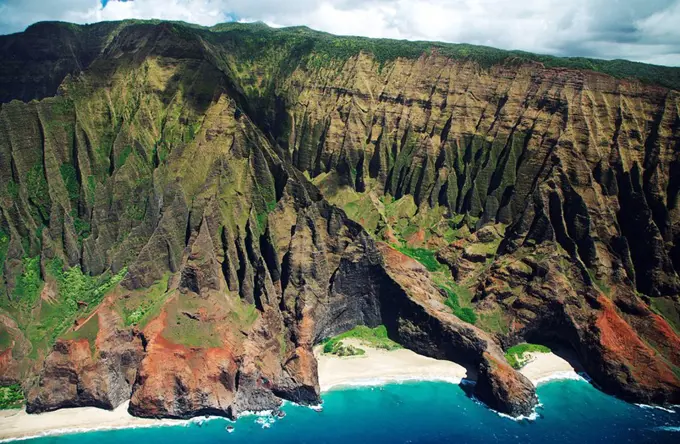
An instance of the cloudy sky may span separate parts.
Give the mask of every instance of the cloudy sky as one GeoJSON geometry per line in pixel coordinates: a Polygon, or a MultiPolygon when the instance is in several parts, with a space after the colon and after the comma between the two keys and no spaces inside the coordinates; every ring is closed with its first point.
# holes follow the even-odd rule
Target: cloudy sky
{"type": "Polygon", "coordinates": [[[127,0],[0,0],[0,34],[16,32],[37,21],[58,20],[82,23],[130,18],[154,18],[180,20],[206,25],[235,20],[248,21],[259,20],[274,26],[306,25],[312,28],[338,34],[469,43],[558,55],[608,58],[622,58],[659,64],[680,66],[680,0],[127,0]]]}

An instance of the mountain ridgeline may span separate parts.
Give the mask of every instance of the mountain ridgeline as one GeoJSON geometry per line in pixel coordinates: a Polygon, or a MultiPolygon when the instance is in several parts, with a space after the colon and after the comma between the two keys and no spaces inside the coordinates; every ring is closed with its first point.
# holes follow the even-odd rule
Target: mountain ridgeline
{"type": "Polygon", "coordinates": [[[680,91],[680,69],[628,62],[557,58],[476,46],[339,37],[302,28],[271,29],[261,24],[225,24],[207,28],[176,22],[130,21],[80,25],[42,22],[0,41],[0,384],[22,383],[29,413],[76,406],[114,408],[129,398],[133,415],[183,418],[207,413],[233,417],[242,411],[276,408],[283,399],[315,404],[320,398],[314,344],[358,325],[385,326],[390,338],[419,353],[464,364],[477,379],[473,394],[494,409],[517,416],[530,413],[537,402],[533,385],[506,362],[503,350],[524,341],[570,347],[599,388],[632,402],[680,404],[680,91]]]}

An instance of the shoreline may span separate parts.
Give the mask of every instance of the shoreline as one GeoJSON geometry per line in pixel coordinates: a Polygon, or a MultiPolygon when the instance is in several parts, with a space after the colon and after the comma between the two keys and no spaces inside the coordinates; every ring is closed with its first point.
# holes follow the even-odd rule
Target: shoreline
{"type": "Polygon", "coordinates": [[[468,376],[465,368],[457,363],[425,357],[407,349],[400,349],[389,351],[368,347],[356,339],[343,339],[343,344],[365,349],[365,354],[358,356],[339,357],[334,355],[322,354],[320,345],[314,349],[318,364],[319,382],[321,393],[326,392],[334,388],[346,386],[361,386],[382,385],[386,383],[395,382],[424,380],[449,382],[457,385],[468,376]]]}
{"type": "MultiPolygon", "coordinates": [[[[344,387],[377,386],[393,383],[425,381],[437,381],[459,384],[465,379],[472,377],[463,366],[453,362],[425,357],[406,349],[387,351],[368,347],[353,339],[346,339],[344,343],[363,348],[366,353],[360,356],[340,357],[322,354],[320,346],[315,349],[318,365],[320,390],[324,393],[344,387]]],[[[28,415],[24,409],[0,410],[0,443],[57,435],[119,429],[173,426],[186,426],[192,423],[205,421],[204,416],[186,420],[141,418],[130,415],[127,411],[129,400],[112,411],[91,407],[66,408],[51,412],[28,415]]],[[[520,371],[535,385],[558,379],[583,379],[567,361],[551,353],[541,353],[533,356],[531,361],[520,371]]]]}
{"type": "MultiPolygon", "coordinates": [[[[454,362],[426,357],[406,349],[388,351],[371,348],[354,339],[345,339],[342,343],[364,349],[366,353],[359,356],[339,357],[321,353],[321,347],[315,347],[315,353],[318,363],[320,388],[322,393],[338,387],[379,385],[392,382],[415,381],[440,381],[460,384],[463,379],[476,379],[476,375],[469,375],[464,367],[454,362]]],[[[578,373],[578,369],[565,359],[553,353],[530,353],[530,361],[519,371],[536,386],[552,380],[575,379],[583,379],[578,373]]]]}
{"type": "MultiPolygon", "coordinates": [[[[0,443],[10,442],[55,435],[120,429],[171,426],[182,426],[198,420],[194,419],[185,420],[167,419],[155,419],[135,417],[128,413],[128,400],[113,410],[107,410],[94,407],[86,407],[66,408],[38,414],[27,414],[24,409],[0,410],[0,443]]],[[[202,416],[198,419],[204,420],[202,416]]]]}

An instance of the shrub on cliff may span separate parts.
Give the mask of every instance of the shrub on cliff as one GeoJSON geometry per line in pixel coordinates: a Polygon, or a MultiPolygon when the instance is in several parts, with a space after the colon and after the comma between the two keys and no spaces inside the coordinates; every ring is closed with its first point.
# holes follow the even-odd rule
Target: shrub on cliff
{"type": "Polygon", "coordinates": [[[450,307],[454,315],[455,315],[460,319],[471,324],[475,324],[477,320],[477,315],[472,308],[468,307],[461,307],[458,296],[454,291],[449,288],[445,286],[440,287],[445,291],[447,295],[447,299],[445,302],[446,305],[450,307]]]}
{"type": "Polygon", "coordinates": [[[8,386],[0,387],[0,409],[6,409],[15,408],[19,407],[22,403],[24,399],[23,392],[19,384],[13,384],[8,386]]]}
{"type": "Polygon", "coordinates": [[[552,351],[548,347],[538,344],[522,343],[509,348],[505,354],[506,359],[511,366],[516,369],[519,369],[527,364],[525,356],[524,358],[525,353],[549,353],[552,351]]]}

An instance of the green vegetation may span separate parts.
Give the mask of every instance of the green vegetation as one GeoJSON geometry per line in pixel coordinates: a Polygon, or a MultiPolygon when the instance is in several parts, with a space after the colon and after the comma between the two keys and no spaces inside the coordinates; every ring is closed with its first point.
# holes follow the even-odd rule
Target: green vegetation
{"type": "Polygon", "coordinates": [[[479,242],[468,246],[466,249],[466,251],[472,254],[482,255],[490,258],[494,256],[498,248],[501,239],[500,238],[497,240],[492,242],[486,243],[479,242]]]}
{"type": "MultiPolygon", "coordinates": [[[[41,326],[54,326],[53,329],[42,329],[50,345],[72,324],[74,320],[97,307],[107,293],[122,280],[127,271],[126,267],[113,276],[105,274],[98,277],[93,277],[83,274],[80,267],[73,267],[63,272],[63,262],[59,259],[54,259],[47,264],[48,271],[56,280],[60,297],[56,304],[52,305],[46,310],[44,306],[40,314],[45,316],[41,326]]],[[[93,324],[98,326],[98,321],[93,324]]],[[[85,331],[91,333],[91,329],[85,331]]]]}
{"type": "Polygon", "coordinates": [[[165,335],[171,342],[184,345],[190,347],[218,347],[222,345],[222,341],[213,323],[199,321],[178,313],[174,318],[174,324],[165,330],[165,335]]]}
{"type": "MultiPolygon", "coordinates": [[[[397,237],[399,244],[391,244],[395,249],[419,262],[430,272],[434,282],[447,293],[446,303],[457,317],[466,322],[476,325],[478,316],[470,305],[471,296],[468,290],[455,284],[447,267],[437,260],[435,252],[430,249],[413,247],[408,246],[405,240],[423,228],[425,238],[435,236],[453,239],[459,234],[453,227],[453,223],[459,223],[463,216],[459,215],[458,220],[449,220],[445,214],[445,208],[440,206],[428,210],[419,210],[415,204],[412,196],[408,195],[396,200],[388,195],[380,197],[378,204],[371,199],[368,193],[358,193],[348,187],[339,187],[336,174],[320,174],[313,181],[331,201],[345,210],[350,217],[378,236],[383,224],[381,218],[389,223],[393,229],[392,235],[397,237]],[[458,293],[463,293],[463,303],[459,300],[458,293]]],[[[480,244],[482,249],[495,252],[499,242],[480,244]]]]}
{"type": "Polygon", "coordinates": [[[276,202],[273,198],[271,201],[265,201],[263,210],[257,212],[256,217],[256,221],[258,232],[259,234],[263,234],[266,230],[267,227],[269,214],[276,208],[276,202]]]}
{"type": "Polygon", "coordinates": [[[4,328],[0,326],[0,351],[3,351],[10,347],[12,343],[12,337],[9,332],[4,328]]]}
{"type": "Polygon", "coordinates": [[[76,170],[73,165],[66,163],[61,165],[60,170],[61,175],[68,194],[69,199],[73,201],[77,201],[79,197],[80,193],[80,185],[77,178],[77,174],[76,170]]]}
{"type": "Polygon", "coordinates": [[[336,355],[341,357],[350,356],[357,356],[365,354],[365,350],[351,345],[345,345],[340,341],[327,341],[324,345],[323,352],[327,354],[331,354],[336,355]]]}
{"type": "Polygon", "coordinates": [[[19,187],[16,182],[12,181],[14,180],[9,180],[6,187],[8,195],[13,199],[16,200],[18,197],[19,191],[19,187]]]}
{"type": "Polygon", "coordinates": [[[76,233],[78,237],[79,242],[82,244],[83,239],[89,237],[91,229],[90,223],[89,222],[78,217],[74,216],[73,222],[76,233]]]}
{"type": "MultiPolygon", "coordinates": [[[[343,339],[353,338],[358,340],[367,346],[380,349],[389,350],[393,350],[401,348],[399,344],[388,338],[386,327],[382,325],[372,328],[360,325],[348,331],[331,338],[326,339],[323,343],[323,349],[325,353],[332,353],[345,345],[339,345],[343,339]]],[[[364,354],[359,352],[356,354],[364,354]]]]}
{"type": "Polygon", "coordinates": [[[185,132],[183,136],[183,141],[186,142],[190,142],[194,140],[196,135],[200,129],[201,125],[201,122],[189,122],[185,128],[185,132]]]}
{"type": "MultiPolygon", "coordinates": [[[[621,78],[637,78],[644,82],[656,84],[680,90],[680,69],[621,60],[605,60],[580,57],[562,57],[534,54],[522,51],[509,51],[483,46],[422,41],[411,41],[345,36],[336,36],[301,26],[282,28],[272,28],[262,23],[240,23],[236,22],[222,23],[209,28],[183,22],[172,22],[172,31],[190,41],[198,35],[207,40],[224,44],[229,48],[253,56],[269,48],[269,52],[286,50],[285,59],[315,55],[320,58],[319,62],[350,57],[361,52],[371,53],[382,63],[401,57],[412,58],[438,53],[451,58],[476,61],[480,66],[487,67],[497,64],[518,64],[528,62],[538,62],[550,67],[592,70],[621,78]]],[[[142,24],[160,24],[160,20],[125,20],[127,21],[96,24],[102,28],[109,27],[117,32],[123,27],[142,24]]],[[[58,23],[62,26],[77,30],[80,26],[67,23],[58,23]]]]}
{"type": "Polygon", "coordinates": [[[146,213],[146,205],[138,203],[129,203],[125,210],[125,215],[132,220],[141,221],[143,220],[146,213]]]}
{"type": "Polygon", "coordinates": [[[36,357],[39,350],[45,350],[52,346],[58,337],[74,324],[75,320],[88,314],[100,303],[106,293],[122,279],[127,269],[124,269],[115,275],[106,273],[98,277],[93,277],[83,274],[79,267],[72,267],[64,272],[63,263],[59,258],[46,262],[46,272],[52,283],[50,288],[41,299],[40,292],[44,284],[41,277],[39,257],[23,258],[23,272],[17,279],[11,299],[3,299],[1,305],[17,322],[32,345],[31,357],[36,357]]]}
{"type": "Polygon", "coordinates": [[[445,291],[447,295],[447,299],[444,303],[449,307],[450,307],[454,315],[455,315],[460,319],[471,324],[475,324],[477,321],[477,316],[475,312],[472,308],[468,307],[461,307],[459,299],[457,294],[450,288],[446,286],[440,286],[445,291]]]}
{"type": "Polygon", "coordinates": [[[135,325],[141,327],[145,326],[146,322],[160,312],[160,308],[166,299],[166,291],[170,274],[166,274],[163,278],[155,283],[147,289],[135,291],[127,298],[118,302],[125,326],[135,325]]]}
{"type": "Polygon", "coordinates": [[[119,168],[123,166],[127,160],[127,159],[132,152],[132,147],[129,145],[125,145],[118,155],[116,161],[116,168],[119,168]]]}
{"type": "MultiPolygon", "coordinates": [[[[247,302],[241,302],[234,307],[229,313],[230,316],[234,322],[238,325],[246,327],[250,327],[257,319],[259,312],[255,306],[256,305],[245,303],[247,302]]],[[[284,337],[280,339],[283,341],[284,337]]]]}
{"type": "MultiPolygon", "coordinates": [[[[315,178],[314,182],[332,203],[343,208],[350,217],[378,236],[384,224],[380,220],[381,218],[391,225],[393,230],[392,235],[396,237],[401,244],[391,244],[395,249],[419,262],[430,272],[433,280],[438,286],[446,291],[448,297],[446,303],[457,317],[466,322],[476,325],[478,317],[470,303],[472,297],[467,289],[456,285],[447,267],[437,260],[435,252],[430,249],[407,246],[405,239],[423,228],[425,239],[436,235],[449,242],[458,237],[458,231],[452,226],[461,222],[463,215],[459,215],[449,219],[445,208],[440,206],[426,210],[419,210],[415,204],[412,196],[407,195],[395,201],[390,195],[381,196],[377,203],[370,199],[369,193],[358,193],[348,187],[338,186],[337,175],[324,173],[315,178]],[[458,294],[463,294],[463,304],[459,299],[458,294]]],[[[480,247],[493,253],[497,248],[499,241],[487,244],[480,243],[480,247]]]]}
{"type": "Polygon", "coordinates": [[[13,384],[8,386],[0,386],[0,409],[6,409],[19,408],[23,403],[24,399],[23,392],[19,384],[13,384]]]}
{"type": "Polygon", "coordinates": [[[59,96],[52,99],[52,103],[51,110],[54,118],[65,117],[73,114],[74,110],[74,106],[73,101],[59,96]]]}
{"type": "MultiPolygon", "coordinates": [[[[218,347],[223,345],[223,338],[220,332],[220,325],[213,320],[205,317],[207,313],[214,314],[218,312],[222,312],[221,307],[216,306],[212,301],[204,299],[194,294],[184,294],[177,292],[175,296],[166,303],[163,308],[167,314],[167,325],[163,333],[164,337],[173,343],[184,345],[188,347],[218,347]]],[[[235,329],[240,330],[240,326],[235,329]]]]}
{"type": "Polygon", "coordinates": [[[37,257],[23,259],[23,271],[16,281],[13,293],[13,299],[18,303],[26,307],[31,307],[37,299],[42,283],[40,276],[40,259],[38,255],[37,257]]]}
{"type": "Polygon", "coordinates": [[[526,353],[549,353],[552,351],[547,347],[539,344],[521,343],[509,348],[505,354],[506,359],[511,366],[516,369],[519,369],[525,365],[527,360],[524,355],[526,353]]]}
{"type": "Polygon", "coordinates": [[[48,185],[43,167],[41,163],[40,163],[33,166],[29,171],[26,177],[26,186],[29,200],[38,210],[43,220],[49,220],[49,215],[50,201],[48,185]]]}
{"type": "Polygon", "coordinates": [[[6,256],[9,246],[10,236],[2,230],[0,230],[0,270],[3,270],[5,259],[6,261],[6,256]]]}
{"type": "Polygon", "coordinates": [[[95,176],[91,176],[93,175],[87,177],[87,199],[88,203],[92,206],[94,206],[95,202],[96,192],[96,188],[97,184],[95,176]]]}
{"type": "Polygon", "coordinates": [[[395,248],[402,253],[416,260],[422,264],[428,271],[433,272],[441,270],[444,266],[435,258],[435,253],[427,249],[423,248],[412,248],[405,246],[399,246],[395,248]]]}
{"type": "MultiPolygon", "coordinates": [[[[566,68],[594,71],[610,75],[617,78],[636,78],[643,82],[680,90],[680,69],[620,60],[605,60],[576,57],[567,58],[535,54],[522,51],[507,51],[489,47],[466,44],[453,44],[423,41],[411,41],[345,36],[337,36],[313,30],[306,27],[271,28],[263,24],[225,23],[210,28],[216,35],[211,39],[230,46],[228,48],[239,52],[245,60],[251,60],[259,54],[269,54],[278,50],[281,54],[281,64],[285,66],[295,65],[296,59],[302,59],[311,70],[331,65],[336,61],[342,63],[348,58],[363,52],[372,54],[381,66],[397,58],[415,59],[425,55],[437,54],[457,60],[470,60],[487,69],[495,65],[518,65],[534,62],[540,63],[547,67],[566,68]]],[[[195,32],[202,32],[204,38],[211,38],[199,27],[195,32]]]]}
{"type": "Polygon", "coordinates": [[[491,310],[488,310],[478,313],[478,317],[477,326],[488,332],[506,334],[509,332],[509,321],[502,308],[499,306],[491,310]]]}
{"type": "Polygon", "coordinates": [[[124,322],[127,326],[131,325],[135,325],[139,323],[144,318],[146,314],[154,305],[152,301],[144,301],[144,303],[136,309],[134,311],[126,313],[124,318],[124,322]]]}
{"type": "Polygon", "coordinates": [[[588,274],[592,281],[595,285],[604,295],[609,296],[611,295],[611,287],[608,286],[605,281],[599,280],[597,279],[594,271],[590,269],[587,269],[588,274]]]}
{"type": "Polygon", "coordinates": [[[256,215],[256,226],[257,224],[258,233],[264,233],[266,229],[268,221],[268,213],[266,212],[261,212],[256,215]]]}
{"type": "Polygon", "coordinates": [[[61,339],[74,340],[86,339],[89,343],[92,355],[95,355],[95,343],[99,329],[99,319],[98,314],[94,314],[90,319],[76,330],[73,330],[63,335],[61,339]]]}
{"type": "Polygon", "coordinates": [[[672,299],[663,297],[655,297],[651,299],[651,309],[664,318],[675,330],[680,335],[680,311],[672,299]]]}

